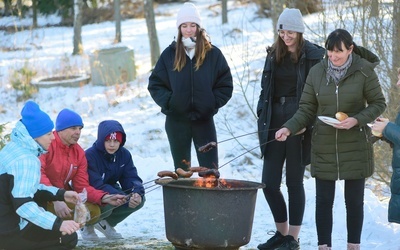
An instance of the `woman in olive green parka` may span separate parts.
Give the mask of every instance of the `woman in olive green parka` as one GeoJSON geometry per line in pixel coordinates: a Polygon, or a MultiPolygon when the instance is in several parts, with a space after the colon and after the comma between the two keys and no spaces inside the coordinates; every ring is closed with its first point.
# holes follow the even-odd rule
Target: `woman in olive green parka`
{"type": "Polygon", "coordinates": [[[333,220],[332,213],[336,180],[345,180],[345,198],[347,215],[348,249],[360,249],[360,242],[363,220],[363,206],[365,178],[371,176],[374,170],[374,163],[370,129],[366,124],[372,122],[384,112],[386,105],[377,75],[374,70],[379,61],[378,57],[366,49],[355,45],[351,36],[346,30],[337,29],[328,36],[325,46],[327,53],[327,57],[310,70],[300,102],[300,107],[294,116],[275,134],[278,141],[284,141],[290,135],[299,131],[312,121],[316,116],[326,116],[335,119],[335,114],[340,111],[348,115],[347,119],[332,125],[327,124],[316,118],[312,135],[311,162],[311,174],[316,180],[316,222],[318,237],[318,244],[321,249],[328,249],[332,246],[331,237],[333,220]]]}

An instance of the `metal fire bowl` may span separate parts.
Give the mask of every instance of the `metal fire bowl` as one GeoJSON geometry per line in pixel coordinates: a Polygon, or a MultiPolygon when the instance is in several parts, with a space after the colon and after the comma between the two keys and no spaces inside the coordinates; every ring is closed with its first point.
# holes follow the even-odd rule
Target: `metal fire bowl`
{"type": "Polygon", "coordinates": [[[233,187],[214,188],[196,187],[193,185],[198,178],[175,179],[160,179],[155,182],[163,186],[164,211],[166,234],[167,239],[178,249],[238,249],[242,246],[248,244],[250,240],[253,222],[257,190],[264,187],[264,184],[248,181],[224,179],[228,185],[233,187]]]}

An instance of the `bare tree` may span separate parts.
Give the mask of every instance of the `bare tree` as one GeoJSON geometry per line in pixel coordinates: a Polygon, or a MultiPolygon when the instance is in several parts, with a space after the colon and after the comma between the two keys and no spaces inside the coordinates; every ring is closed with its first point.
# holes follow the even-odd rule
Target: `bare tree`
{"type": "Polygon", "coordinates": [[[8,16],[12,14],[12,1],[10,0],[4,0],[4,16],[8,16]]]}
{"type": "Polygon", "coordinates": [[[33,17],[32,15],[33,23],[33,28],[37,28],[38,27],[37,22],[37,0],[32,0],[32,9],[33,17]]]}
{"type": "MultiPolygon", "coordinates": [[[[280,13],[282,13],[283,10],[286,2],[286,0],[271,0],[271,15],[272,23],[273,27],[272,27],[275,31],[277,23],[280,13]]],[[[277,36],[277,32],[274,32],[274,40],[276,40],[277,36]]]]}
{"type": "Polygon", "coordinates": [[[74,0],[74,28],[73,47],[73,55],[82,54],[83,52],[82,38],[81,35],[82,24],[83,8],[84,4],[83,0],[74,0]]]}
{"type": "Polygon", "coordinates": [[[155,65],[160,55],[160,50],[157,33],[155,22],[155,18],[153,6],[153,0],[144,0],[144,8],[145,16],[147,27],[150,46],[151,52],[151,63],[152,67],[155,65]]]}
{"type": "Polygon", "coordinates": [[[24,17],[23,6],[22,0],[17,0],[17,5],[18,15],[20,18],[24,17]]]}
{"type": "Polygon", "coordinates": [[[228,18],[227,11],[228,13],[227,6],[227,0],[223,0],[221,1],[222,7],[222,24],[228,23],[228,18]]]}
{"type": "Polygon", "coordinates": [[[115,25],[116,31],[115,38],[114,42],[117,43],[121,43],[121,19],[120,4],[120,0],[114,0],[114,13],[115,25]]]}

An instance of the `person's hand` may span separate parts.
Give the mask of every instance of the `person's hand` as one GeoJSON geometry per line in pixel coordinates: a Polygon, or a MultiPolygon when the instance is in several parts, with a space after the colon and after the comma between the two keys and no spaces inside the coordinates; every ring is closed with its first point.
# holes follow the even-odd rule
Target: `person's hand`
{"type": "Polygon", "coordinates": [[[65,219],[71,219],[72,217],[72,210],[68,207],[66,203],[62,201],[55,201],[53,202],[55,213],[58,217],[65,219]]]}
{"type": "Polygon", "coordinates": [[[284,127],[280,129],[275,133],[275,139],[278,141],[286,141],[287,137],[291,134],[290,130],[285,127],[284,127]]]}
{"type": "Polygon", "coordinates": [[[383,131],[389,122],[389,119],[385,118],[378,118],[373,124],[370,128],[378,134],[382,134],[383,131]]]}
{"type": "Polygon", "coordinates": [[[127,196],[119,194],[115,194],[109,195],[111,194],[107,194],[102,197],[102,203],[104,203],[109,204],[115,206],[119,206],[127,202],[126,197],[127,196]]]}
{"type": "Polygon", "coordinates": [[[78,193],[74,191],[66,191],[64,195],[64,200],[69,203],[76,204],[77,204],[78,201],[81,201],[80,197],[78,193]]]}
{"type": "Polygon", "coordinates": [[[131,197],[129,202],[129,206],[130,208],[134,208],[138,206],[142,201],[142,197],[137,193],[133,193],[131,197]]]}
{"type": "Polygon", "coordinates": [[[339,123],[333,125],[333,127],[337,128],[338,129],[346,129],[346,130],[350,129],[358,124],[358,120],[352,117],[349,117],[339,123]]]}
{"type": "Polygon", "coordinates": [[[66,235],[66,234],[70,235],[80,229],[80,224],[72,220],[66,220],[64,221],[63,221],[60,228],[60,232],[64,235],[66,235]]]}

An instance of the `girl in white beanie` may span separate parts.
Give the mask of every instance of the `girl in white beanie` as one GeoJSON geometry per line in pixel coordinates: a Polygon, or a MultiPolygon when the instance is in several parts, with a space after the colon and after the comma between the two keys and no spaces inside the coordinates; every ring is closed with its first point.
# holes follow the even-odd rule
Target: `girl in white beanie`
{"type": "Polygon", "coordinates": [[[310,158],[311,139],[310,127],[304,133],[294,136],[285,143],[274,141],[275,133],[287,120],[291,118],[298,108],[301,94],[310,68],[323,58],[325,51],[322,47],[316,45],[302,38],[305,29],[301,13],[298,9],[287,8],[280,15],[276,27],[279,35],[272,47],[267,48],[267,54],[261,82],[261,92],[257,108],[259,137],[262,154],[264,159],[263,166],[262,181],[266,186],[263,191],[274,218],[276,229],[275,235],[257,248],[261,250],[277,249],[281,250],[286,249],[296,250],[300,248],[298,238],[302,222],[305,206],[305,195],[303,181],[305,166],[309,164],[310,158]],[[280,190],[284,163],[286,168],[286,183],[288,191],[288,207],[280,190]]]}
{"type": "MultiPolygon", "coordinates": [[[[198,148],[210,142],[217,142],[217,136],[213,116],[217,113],[219,108],[223,107],[231,97],[233,89],[232,77],[230,69],[225,58],[220,50],[210,43],[205,31],[202,27],[200,15],[195,5],[191,3],[184,3],[177,15],[176,26],[178,30],[178,37],[163,52],[149,78],[148,89],[153,99],[161,108],[161,112],[166,115],[165,127],[170,146],[175,168],[189,169],[191,160],[191,144],[198,148]]],[[[218,168],[218,153],[216,147],[214,149],[204,153],[198,152],[197,156],[200,166],[216,169],[218,168]]]]}

